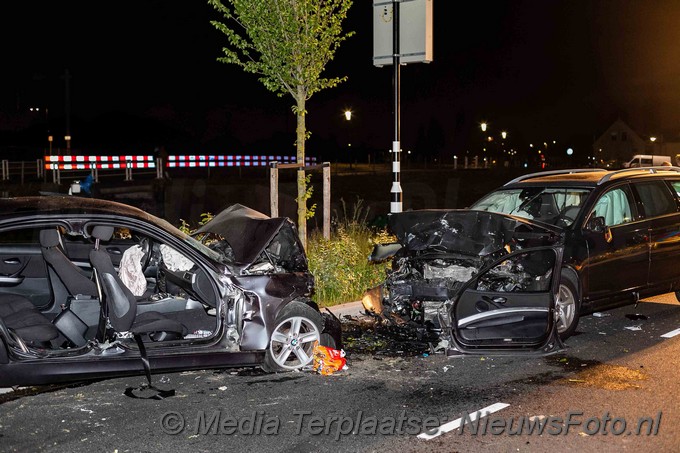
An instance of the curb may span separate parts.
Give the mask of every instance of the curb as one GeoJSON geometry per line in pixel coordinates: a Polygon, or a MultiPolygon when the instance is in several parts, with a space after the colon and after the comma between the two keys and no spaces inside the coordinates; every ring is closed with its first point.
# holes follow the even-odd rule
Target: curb
{"type": "Polygon", "coordinates": [[[341,319],[344,315],[355,317],[362,317],[366,316],[364,308],[362,302],[359,300],[336,305],[328,307],[321,308],[321,311],[329,310],[336,316],[341,319]]]}

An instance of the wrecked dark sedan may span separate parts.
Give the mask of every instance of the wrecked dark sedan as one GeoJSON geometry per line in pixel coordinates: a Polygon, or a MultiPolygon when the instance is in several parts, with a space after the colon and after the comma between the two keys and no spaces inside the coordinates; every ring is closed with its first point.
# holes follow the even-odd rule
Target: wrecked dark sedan
{"type": "Polygon", "coordinates": [[[146,374],[150,387],[152,373],[237,366],[260,366],[268,371],[295,370],[310,364],[315,341],[334,346],[334,338],[324,330],[332,321],[321,315],[313,300],[314,280],[307,267],[307,260],[293,224],[288,218],[272,218],[241,205],[233,205],[191,235],[140,209],[115,202],[77,197],[49,196],[0,199],[0,386],[32,385],[129,375],[146,374]]]}
{"type": "Polygon", "coordinates": [[[415,323],[441,334],[449,354],[483,352],[514,353],[518,350],[542,354],[557,351],[563,346],[555,328],[558,317],[555,304],[562,253],[562,238],[560,230],[516,217],[494,213],[469,210],[420,210],[389,214],[389,229],[397,237],[398,243],[376,246],[370,260],[379,261],[392,257],[392,266],[384,283],[367,291],[362,300],[366,310],[385,321],[397,324],[415,323]]]}

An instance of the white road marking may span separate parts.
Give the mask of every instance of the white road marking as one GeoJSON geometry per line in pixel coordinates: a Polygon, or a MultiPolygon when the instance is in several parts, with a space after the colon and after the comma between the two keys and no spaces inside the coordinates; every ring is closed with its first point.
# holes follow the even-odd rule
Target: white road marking
{"type": "MultiPolygon", "coordinates": [[[[442,434],[449,432],[460,427],[464,418],[462,417],[447,423],[446,423],[435,429],[420,434],[417,437],[421,439],[430,440],[437,437],[442,434]]],[[[468,420],[471,421],[476,421],[479,415],[482,417],[488,416],[492,413],[496,412],[509,406],[509,404],[503,403],[496,403],[479,410],[469,413],[468,420]]]]}
{"type": "Polygon", "coordinates": [[[675,336],[680,334],[680,328],[679,328],[664,334],[660,336],[662,337],[665,338],[671,338],[675,336]]]}

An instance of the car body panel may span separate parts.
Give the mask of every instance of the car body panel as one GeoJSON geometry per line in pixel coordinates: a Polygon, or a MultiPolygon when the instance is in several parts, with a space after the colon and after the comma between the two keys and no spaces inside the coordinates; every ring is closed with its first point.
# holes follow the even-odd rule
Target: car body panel
{"type": "Polygon", "coordinates": [[[474,353],[487,355],[491,353],[510,354],[554,353],[562,348],[555,329],[555,297],[559,280],[561,253],[561,247],[540,247],[517,251],[501,258],[483,270],[464,287],[450,309],[451,336],[456,352],[474,353]]]}
{"type": "Polygon", "coordinates": [[[39,247],[29,244],[14,244],[0,247],[0,287],[3,292],[20,295],[28,298],[37,308],[43,308],[49,305],[51,298],[51,294],[49,290],[47,268],[39,247]]]}

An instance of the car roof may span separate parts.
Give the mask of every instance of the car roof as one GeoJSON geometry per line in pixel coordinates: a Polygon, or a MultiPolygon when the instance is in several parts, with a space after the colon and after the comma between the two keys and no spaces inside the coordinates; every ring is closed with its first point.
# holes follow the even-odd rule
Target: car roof
{"type": "Polygon", "coordinates": [[[5,198],[0,198],[0,220],[36,215],[52,216],[57,215],[118,215],[152,221],[157,219],[148,213],[136,207],[113,201],[100,199],[72,196],[42,195],[44,196],[32,196],[5,198]]]}
{"type": "Polygon", "coordinates": [[[528,185],[580,186],[589,187],[594,187],[605,184],[610,181],[617,181],[625,179],[638,179],[666,177],[672,176],[680,179],[680,167],[665,167],[653,167],[631,168],[616,170],[609,170],[596,168],[574,169],[570,169],[540,172],[523,175],[508,182],[502,186],[506,188],[513,187],[520,187],[528,185]]]}

